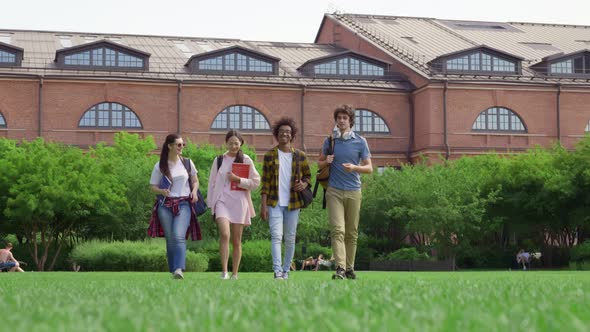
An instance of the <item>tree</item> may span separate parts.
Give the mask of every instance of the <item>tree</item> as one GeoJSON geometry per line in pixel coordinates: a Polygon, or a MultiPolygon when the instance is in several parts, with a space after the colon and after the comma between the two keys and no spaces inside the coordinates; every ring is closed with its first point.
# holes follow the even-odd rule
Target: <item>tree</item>
{"type": "Polygon", "coordinates": [[[128,208],[125,198],[125,188],[112,173],[78,148],[52,143],[47,143],[40,138],[30,142],[24,142],[9,153],[4,153],[2,164],[12,177],[2,177],[0,186],[9,188],[6,194],[6,206],[3,212],[12,229],[23,236],[30,248],[32,257],[38,270],[43,271],[49,261],[49,271],[53,268],[63,246],[71,235],[83,229],[85,224],[97,219],[115,219],[128,208]],[[49,257],[50,249],[54,252],[53,257],[49,257]]]}

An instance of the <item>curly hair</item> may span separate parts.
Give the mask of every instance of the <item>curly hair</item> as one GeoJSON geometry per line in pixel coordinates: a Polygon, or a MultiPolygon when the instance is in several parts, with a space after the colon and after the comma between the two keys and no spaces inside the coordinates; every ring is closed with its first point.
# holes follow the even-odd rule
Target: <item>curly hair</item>
{"type": "Polygon", "coordinates": [[[335,109],[333,115],[335,123],[337,121],[337,117],[340,113],[348,115],[350,123],[350,127],[352,128],[354,127],[355,119],[355,112],[352,106],[348,105],[340,105],[335,109]]]}
{"type": "Polygon", "coordinates": [[[295,139],[298,129],[295,122],[292,118],[287,117],[283,117],[273,124],[272,131],[274,137],[278,140],[278,136],[279,130],[280,127],[286,125],[290,127],[291,129],[291,142],[295,139]]]}

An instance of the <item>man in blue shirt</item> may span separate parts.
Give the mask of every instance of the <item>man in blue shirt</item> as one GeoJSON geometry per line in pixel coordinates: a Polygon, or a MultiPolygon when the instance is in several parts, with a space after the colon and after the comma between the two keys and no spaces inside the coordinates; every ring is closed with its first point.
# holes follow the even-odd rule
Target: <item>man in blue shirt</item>
{"type": "Polygon", "coordinates": [[[333,137],[333,154],[327,155],[329,148],[329,140],[325,139],[318,163],[320,168],[330,165],[330,172],[326,200],[331,231],[331,238],[333,254],[335,260],[336,272],[332,279],[357,279],[354,270],[358,233],[359,216],[362,197],[360,173],[370,174],[373,170],[368,145],[365,139],[352,131],[355,119],[354,109],[348,105],[344,105],[337,107],[333,114],[336,127],[333,137]]]}

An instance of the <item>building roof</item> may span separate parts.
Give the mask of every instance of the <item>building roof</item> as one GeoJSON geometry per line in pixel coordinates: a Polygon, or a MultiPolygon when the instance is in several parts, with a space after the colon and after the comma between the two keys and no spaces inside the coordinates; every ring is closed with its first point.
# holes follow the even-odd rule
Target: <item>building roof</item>
{"type": "Polygon", "coordinates": [[[313,59],[342,53],[348,50],[332,45],[323,45],[311,43],[289,43],[189,37],[91,33],[46,31],[10,30],[0,30],[0,42],[24,49],[24,56],[22,66],[9,68],[0,67],[0,75],[43,75],[47,77],[78,77],[86,79],[99,78],[153,80],[184,80],[182,81],[247,84],[298,85],[325,87],[370,88],[393,90],[409,90],[411,86],[410,82],[391,80],[343,79],[311,77],[304,75],[297,70],[304,63],[313,59]],[[104,41],[127,48],[143,52],[150,55],[148,71],[113,72],[97,70],[76,70],[59,68],[54,61],[57,51],[104,41]],[[192,74],[185,65],[191,57],[231,48],[246,49],[280,59],[278,75],[272,76],[249,76],[192,74]]]}
{"type": "MultiPolygon", "coordinates": [[[[569,78],[548,77],[529,68],[534,64],[541,62],[545,58],[560,53],[569,54],[587,49],[590,44],[590,26],[558,24],[503,22],[492,22],[445,20],[433,18],[368,15],[334,13],[325,15],[324,20],[328,18],[335,20],[381,48],[422,75],[429,78],[437,78],[442,75],[432,71],[428,63],[444,55],[455,53],[485,45],[490,48],[518,57],[522,58],[522,76],[540,81],[569,80],[569,78]]],[[[444,77],[452,79],[455,75],[447,75],[444,77]]]]}

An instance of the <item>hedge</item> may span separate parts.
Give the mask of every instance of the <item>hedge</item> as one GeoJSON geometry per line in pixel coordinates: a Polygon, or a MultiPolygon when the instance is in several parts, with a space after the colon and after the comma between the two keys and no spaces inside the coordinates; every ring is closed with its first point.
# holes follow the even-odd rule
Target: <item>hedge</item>
{"type": "MultiPolygon", "coordinates": [[[[136,241],[112,242],[92,241],[83,243],[75,247],[70,254],[70,260],[81,266],[80,271],[168,271],[166,255],[165,241],[161,240],[148,240],[144,241],[136,241]]],[[[186,271],[195,272],[202,272],[207,270],[208,264],[208,257],[204,254],[187,251],[186,262],[186,271]]]]}

